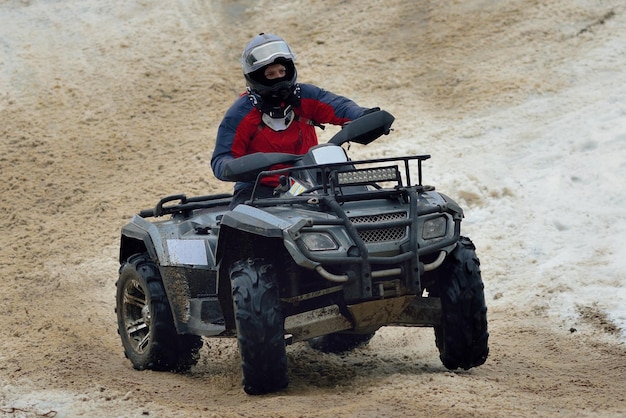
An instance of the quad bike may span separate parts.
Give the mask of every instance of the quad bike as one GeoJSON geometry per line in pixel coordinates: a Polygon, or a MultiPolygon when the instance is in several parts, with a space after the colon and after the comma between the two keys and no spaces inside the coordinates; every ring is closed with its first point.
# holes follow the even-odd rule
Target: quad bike
{"type": "Polygon", "coordinates": [[[346,125],[327,143],[316,146],[304,155],[272,153],[247,155],[229,162],[225,174],[232,181],[254,182],[256,188],[267,175],[281,180],[272,197],[260,197],[255,191],[250,199],[230,210],[231,195],[225,194],[189,198],[184,195],[165,196],[154,208],[142,211],[121,229],[120,267],[117,285],[116,308],[119,332],[125,353],[135,369],[186,371],[197,362],[203,337],[237,337],[242,362],[243,388],[247,394],[262,394],[277,391],[288,385],[287,345],[306,340],[313,349],[336,353],[366,345],[381,326],[434,326],[435,340],[444,367],[468,369],[483,364],[488,356],[488,331],[484,289],[474,244],[459,232],[464,212],[451,198],[422,183],[422,163],[431,156],[423,155],[350,161],[342,144],[350,142],[366,145],[390,131],[394,116],[378,109],[346,125]]]}

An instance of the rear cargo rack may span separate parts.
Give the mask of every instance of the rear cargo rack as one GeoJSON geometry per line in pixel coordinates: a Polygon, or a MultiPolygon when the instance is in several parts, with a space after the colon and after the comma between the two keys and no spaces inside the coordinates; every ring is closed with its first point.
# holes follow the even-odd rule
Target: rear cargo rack
{"type": "Polygon", "coordinates": [[[220,194],[187,198],[185,194],[178,194],[165,197],[160,200],[154,208],[143,210],[138,215],[143,218],[152,217],[158,217],[170,214],[175,214],[180,213],[184,214],[196,209],[201,209],[227,205],[231,202],[232,194],[220,194]],[[171,205],[165,205],[172,202],[179,202],[171,205]]]}

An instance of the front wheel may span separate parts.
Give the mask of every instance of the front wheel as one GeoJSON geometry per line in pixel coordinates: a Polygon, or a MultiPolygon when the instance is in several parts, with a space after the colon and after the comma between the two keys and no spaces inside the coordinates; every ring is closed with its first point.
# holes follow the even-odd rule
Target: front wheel
{"type": "Polygon", "coordinates": [[[137,370],[186,371],[197,362],[202,341],[199,336],[177,334],[161,278],[157,267],[146,254],[137,254],[132,256],[121,266],[119,279],[117,283],[116,309],[118,329],[126,356],[137,370]]]}
{"type": "Polygon", "coordinates": [[[488,345],[487,310],[484,294],[484,287],[480,270],[480,263],[475,251],[475,246],[469,238],[461,237],[457,245],[440,268],[434,271],[434,280],[432,286],[428,289],[431,296],[440,297],[442,312],[440,325],[434,327],[436,343],[440,353],[440,358],[445,367],[451,370],[461,368],[466,370],[481,365],[486,361],[489,351],[488,345]]]}
{"type": "Polygon", "coordinates": [[[230,267],[230,275],[239,349],[242,360],[243,384],[244,391],[251,395],[258,395],[277,391],[288,386],[287,359],[284,335],[284,319],[280,303],[278,286],[275,279],[272,265],[261,259],[249,259],[244,261],[237,261],[230,267]]]}

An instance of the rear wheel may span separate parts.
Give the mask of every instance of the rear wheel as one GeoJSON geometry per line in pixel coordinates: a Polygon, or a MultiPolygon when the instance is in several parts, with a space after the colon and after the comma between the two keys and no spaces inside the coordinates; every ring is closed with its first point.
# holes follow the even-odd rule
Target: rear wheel
{"type": "Polygon", "coordinates": [[[484,287],[480,270],[480,263],[475,251],[475,247],[469,238],[461,237],[456,247],[448,257],[442,266],[434,272],[436,276],[432,288],[428,289],[431,296],[439,297],[441,301],[442,313],[440,325],[435,327],[436,344],[440,353],[440,358],[445,367],[451,370],[461,368],[466,370],[481,365],[486,361],[489,351],[488,345],[487,310],[484,294],[484,287]]]}
{"type": "Polygon", "coordinates": [[[278,286],[275,279],[272,265],[261,259],[249,259],[244,261],[237,261],[230,267],[230,274],[239,349],[242,360],[243,386],[245,392],[251,395],[257,395],[277,391],[288,386],[287,359],[284,336],[284,319],[280,303],[278,286]]]}
{"type": "Polygon", "coordinates": [[[197,362],[202,341],[199,336],[178,334],[175,328],[169,305],[158,269],[146,254],[137,254],[132,256],[121,266],[119,279],[117,283],[116,309],[118,328],[126,357],[132,362],[134,368],[140,370],[146,369],[164,371],[186,371],[197,362]]]}
{"type": "Polygon", "coordinates": [[[309,346],[314,349],[326,353],[341,353],[351,351],[359,347],[367,345],[376,333],[358,334],[338,333],[334,333],[313,338],[308,341],[309,346]]]}

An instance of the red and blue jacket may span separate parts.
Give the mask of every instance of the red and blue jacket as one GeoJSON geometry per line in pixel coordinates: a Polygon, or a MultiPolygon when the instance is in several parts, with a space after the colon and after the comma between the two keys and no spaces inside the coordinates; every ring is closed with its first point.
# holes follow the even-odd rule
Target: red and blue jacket
{"type": "MultiPolygon", "coordinates": [[[[313,146],[319,144],[313,123],[324,124],[342,125],[363,115],[366,108],[361,107],[351,100],[310,84],[300,84],[301,104],[293,109],[296,115],[295,119],[285,131],[275,131],[264,125],[261,118],[262,114],[254,105],[246,94],[239,97],[226,113],[218,129],[216,144],[211,161],[211,166],[215,176],[219,179],[225,180],[222,175],[225,163],[235,158],[258,152],[276,152],[300,155],[304,154],[313,146]]],[[[237,183],[234,191],[251,186],[247,183],[237,183]]],[[[277,179],[269,180],[269,186],[278,186],[277,179]]]]}

